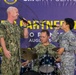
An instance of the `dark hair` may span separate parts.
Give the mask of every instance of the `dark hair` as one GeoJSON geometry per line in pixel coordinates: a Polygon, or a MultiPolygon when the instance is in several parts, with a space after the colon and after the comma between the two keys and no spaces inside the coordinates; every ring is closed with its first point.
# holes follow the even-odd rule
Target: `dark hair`
{"type": "Polygon", "coordinates": [[[71,31],[74,27],[74,20],[71,18],[65,18],[64,21],[67,22],[65,23],[69,25],[71,31]]]}
{"type": "Polygon", "coordinates": [[[50,34],[48,30],[42,30],[41,33],[44,32],[46,32],[47,35],[50,36],[50,34]]]}

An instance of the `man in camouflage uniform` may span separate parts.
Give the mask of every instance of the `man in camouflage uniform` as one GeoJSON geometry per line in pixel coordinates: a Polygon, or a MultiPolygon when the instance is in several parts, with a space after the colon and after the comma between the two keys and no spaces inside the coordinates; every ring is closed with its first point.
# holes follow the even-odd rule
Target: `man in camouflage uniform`
{"type": "MultiPolygon", "coordinates": [[[[50,55],[50,59],[52,57],[54,57],[55,60],[58,56],[57,53],[58,52],[51,50],[56,47],[56,46],[50,43],[49,41],[50,35],[48,30],[42,30],[40,36],[40,40],[41,42],[35,46],[35,50],[37,51],[35,51],[38,55],[39,60],[41,57],[43,58],[44,54],[46,54],[46,53],[48,49],[48,54],[50,55]]],[[[38,60],[34,65],[34,68],[32,68],[36,71],[38,71],[40,65],[39,64],[40,61],[38,60]]]]}
{"type": "Polygon", "coordinates": [[[61,29],[65,31],[61,34],[60,35],[56,34],[58,33],[58,29],[60,29],[59,24],[58,27],[56,27],[54,31],[52,36],[52,40],[56,42],[59,42],[60,46],[60,50],[59,48],[58,53],[60,56],[57,60],[57,61],[61,59],[61,66],[60,71],[61,69],[61,75],[74,75],[75,63],[75,57],[76,43],[76,38],[74,34],[71,30],[73,29],[74,25],[74,20],[70,18],[65,18],[63,23],[61,29]]]}
{"type": "MultiPolygon", "coordinates": [[[[19,75],[21,64],[20,60],[21,56],[20,47],[20,35],[24,35],[25,38],[28,38],[28,29],[25,27],[24,27],[23,32],[21,29],[18,25],[13,22],[18,18],[19,15],[18,10],[16,7],[10,6],[9,8],[8,6],[7,12],[8,16],[7,20],[0,25],[0,39],[1,45],[3,49],[3,53],[2,60],[1,69],[2,75],[19,75]]],[[[26,25],[24,22],[23,25],[26,26],[26,25]]]]}

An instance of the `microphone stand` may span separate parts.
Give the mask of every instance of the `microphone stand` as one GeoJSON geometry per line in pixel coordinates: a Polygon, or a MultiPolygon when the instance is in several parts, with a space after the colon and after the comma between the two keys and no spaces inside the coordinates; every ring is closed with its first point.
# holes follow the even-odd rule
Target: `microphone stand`
{"type": "MultiPolygon", "coordinates": [[[[47,63],[46,71],[46,75],[48,75],[48,65],[47,63]]],[[[47,47],[46,53],[46,57],[48,57],[48,49],[47,47]]],[[[46,60],[46,59],[45,58],[45,60],[46,60]]]]}

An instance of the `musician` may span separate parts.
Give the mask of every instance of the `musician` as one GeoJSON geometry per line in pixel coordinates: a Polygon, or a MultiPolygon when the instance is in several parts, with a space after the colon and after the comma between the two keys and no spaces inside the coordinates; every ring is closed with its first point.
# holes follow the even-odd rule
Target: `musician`
{"type": "MultiPolygon", "coordinates": [[[[35,51],[38,55],[38,57],[40,60],[40,57],[44,57],[43,56],[48,50],[48,55],[49,53],[52,58],[53,56],[55,60],[58,56],[57,52],[52,50],[54,48],[56,48],[56,46],[49,42],[50,34],[48,30],[42,30],[40,36],[40,41],[42,41],[35,46],[35,51]]],[[[39,60],[38,60],[36,64],[35,62],[34,70],[37,71],[38,71],[39,65],[39,60]]]]}
{"type": "Polygon", "coordinates": [[[24,28],[22,29],[18,26],[19,25],[14,22],[14,21],[18,19],[19,13],[17,8],[12,6],[11,6],[7,8],[7,20],[0,25],[0,40],[3,51],[2,61],[1,68],[2,75],[21,75],[19,74],[20,72],[21,64],[20,60],[21,62],[21,58],[20,45],[20,35],[24,36],[24,38],[28,38],[28,29],[26,27],[27,24],[23,22],[23,24],[24,28]]]}
{"type": "Polygon", "coordinates": [[[73,29],[74,25],[74,20],[71,18],[65,18],[63,23],[61,27],[58,25],[57,26],[54,31],[52,36],[52,40],[56,42],[59,42],[60,46],[60,50],[59,48],[58,53],[60,56],[57,60],[57,61],[60,60],[61,60],[61,70],[60,68],[61,72],[61,75],[74,75],[75,63],[75,53],[74,53],[76,49],[76,38],[74,34],[71,30],[73,29]],[[60,29],[61,28],[64,32],[62,34],[58,35],[57,32],[58,34],[58,29],[60,29]]]}

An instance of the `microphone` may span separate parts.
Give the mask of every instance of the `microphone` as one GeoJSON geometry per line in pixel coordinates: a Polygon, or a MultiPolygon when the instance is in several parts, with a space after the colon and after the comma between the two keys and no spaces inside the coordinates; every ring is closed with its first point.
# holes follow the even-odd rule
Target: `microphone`
{"type": "Polygon", "coordinates": [[[52,27],[59,27],[61,26],[51,25],[53,26],[49,26],[52,27]]]}
{"type": "Polygon", "coordinates": [[[22,16],[17,16],[20,18],[18,19],[24,20],[22,21],[26,23],[29,24],[27,20],[25,20],[22,16]]]}

